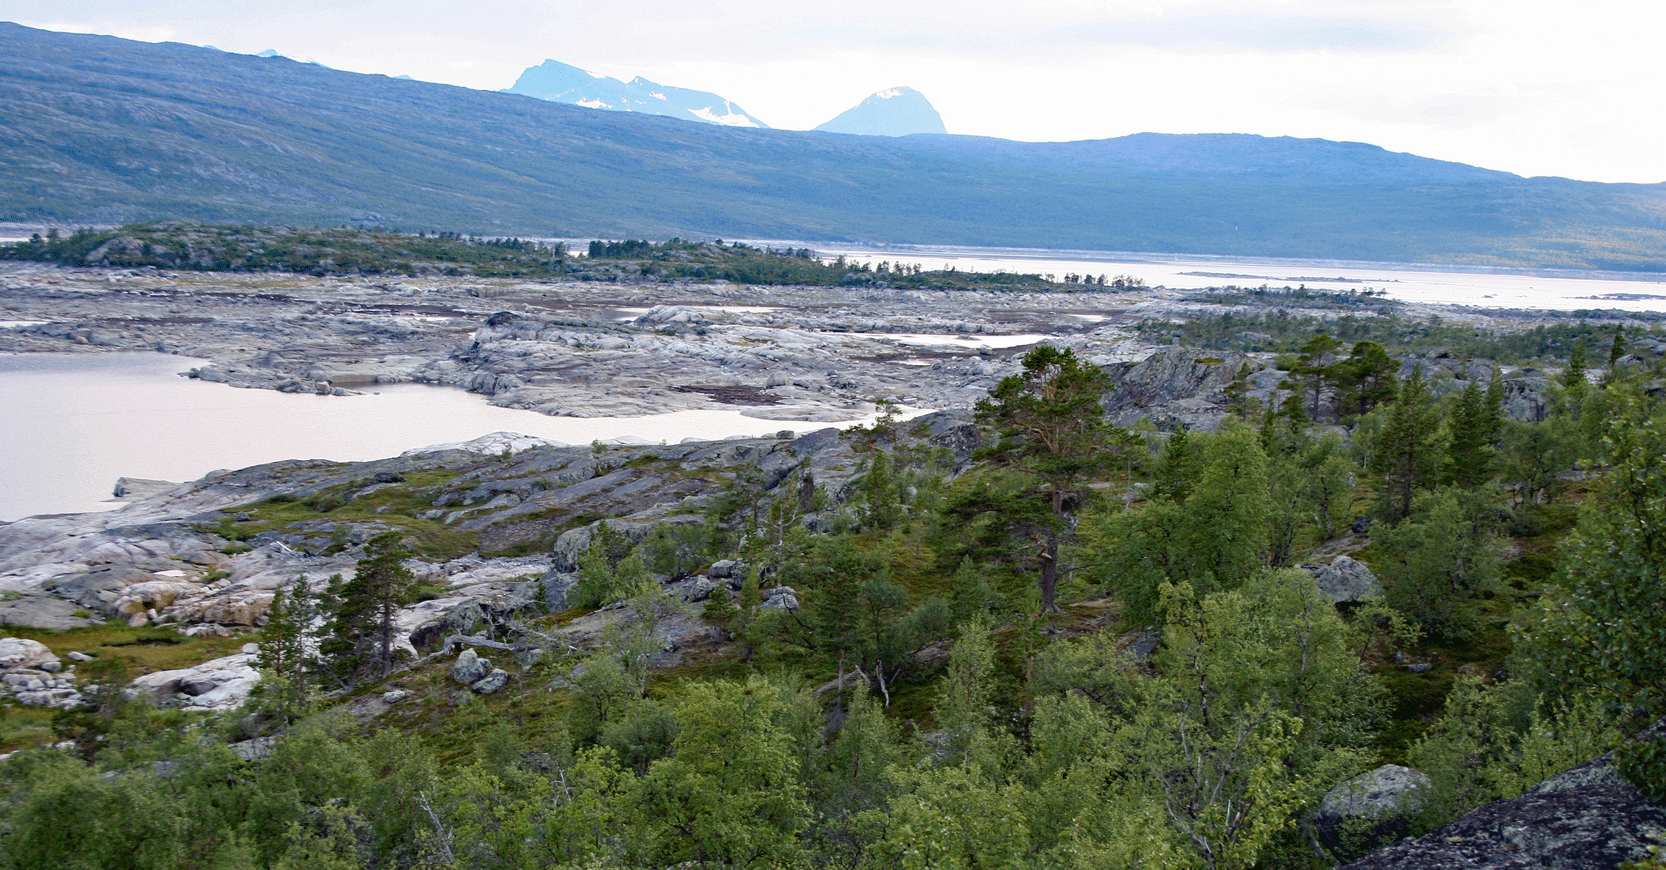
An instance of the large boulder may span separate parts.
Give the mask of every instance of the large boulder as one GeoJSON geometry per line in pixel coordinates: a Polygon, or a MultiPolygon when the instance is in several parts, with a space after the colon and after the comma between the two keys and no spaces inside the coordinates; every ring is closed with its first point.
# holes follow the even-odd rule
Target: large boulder
{"type": "Polygon", "coordinates": [[[10,637],[0,638],[0,669],[47,669],[42,666],[49,665],[54,668],[60,664],[60,660],[47,646],[36,640],[10,637]]]}
{"type": "Polygon", "coordinates": [[[1329,848],[1340,853],[1356,855],[1404,835],[1408,829],[1407,815],[1418,808],[1430,785],[1428,775],[1399,765],[1386,764],[1338,785],[1325,795],[1314,821],[1320,840],[1329,848]]]}
{"type": "Polygon", "coordinates": [[[1365,564],[1345,555],[1339,555],[1327,566],[1302,566],[1313,575],[1322,594],[1333,603],[1352,603],[1381,597],[1384,591],[1380,582],[1365,564]]]}
{"type": "Polygon", "coordinates": [[[157,672],[140,676],[131,682],[131,688],[149,693],[159,702],[193,711],[219,711],[235,709],[244,703],[261,677],[255,667],[256,654],[241,653],[205,662],[191,668],[157,672]]]}
{"type": "Polygon", "coordinates": [[[1196,429],[1215,429],[1224,413],[1221,408],[1222,390],[1232,382],[1247,357],[1242,353],[1202,350],[1193,348],[1170,347],[1160,349],[1141,361],[1105,366],[1114,388],[1102,400],[1110,419],[1121,425],[1129,425],[1149,414],[1160,427],[1171,429],[1180,424],[1196,429]]]}
{"type": "Polygon", "coordinates": [[[487,660],[480,657],[473,648],[467,648],[458,657],[450,669],[449,674],[454,681],[464,685],[472,685],[480,681],[487,676],[492,669],[491,663],[487,660]]]}
{"type": "Polygon", "coordinates": [[[507,684],[509,677],[507,672],[498,668],[493,668],[483,677],[470,685],[471,690],[479,694],[490,694],[500,690],[507,684]]]}

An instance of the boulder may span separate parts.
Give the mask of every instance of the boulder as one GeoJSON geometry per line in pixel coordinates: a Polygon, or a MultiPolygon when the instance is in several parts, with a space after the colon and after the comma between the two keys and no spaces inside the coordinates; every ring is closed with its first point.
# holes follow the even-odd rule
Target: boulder
{"type": "Polygon", "coordinates": [[[693,603],[706,601],[719,585],[709,578],[704,576],[697,576],[680,585],[679,594],[685,602],[693,603]]]}
{"type": "Polygon", "coordinates": [[[627,519],[605,520],[565,532],[557,539],[552,551],[552,571],[561,572],[577,571],[579,557],[590,545],[593,534],[600,522],[606,522],[610,530],[623,535],[625,539],[634,544],[646,539],[655,528],[664,525],[698,525],[704,522],[702,516],[679,514],[646,521],[634,521],[627,519]]]}
{"type": "Polygon", "coordinates": [[[1387,764],[1338,785],[1325,795],[1314,821],[1320,840],[1326,847],[1343,854],[1355,855],[1404,835],[1409,830],[1406,815],[1420,807],[1421,797],[1418,792],[1429,788],[1429,780],[1426,774],[1399,765],[1387,764]]]}
{"type": "Polygon", "coordinates": [[[760,606],[765,609],[778,609],[788,611],[796,611],[799,607],[799,600],[796,592],[793,588],[784,586],[777,586],[763,592],[763,600],[760,606]]]}
{"type": "Polygon", "coordinates": [[[1314,577],[1322,594],[1333,603],[1352,603],[1381,597],[1384,591],[1382,585],[1365,564],[1345,555],[1338,555],[1328,566],[1304,566],[1314,577]]]}
{"type": "Polygon", "coordinates": [[[1516,798],[1487,804],[1424,837],[1403,839],[1346,866],[1350,870],[1595,870],[1610,870],[1621,863],[1645,860],[1659,833],[1666,830],[1666,809],[1649,803],[1634,786],[1613,774],[1611,753],[1569,771],[1516,798]]]}
{"type": "Polygon", "coordinates": [[[471,690],[479,694],[491,694],[501,689],[507,684],[509,677],[508,673],[502,669],[494,668],[482,678],[470,685],[471,690]]]}
{"type": "Polygon", "coordinates": [[[1222,412],[1218,406],[1224,388],[1231,383],[1247,357],[1242,353],[1202,350],[1193,348],[1169,347],[1160,349],[1139,362],[1113,364],[1105,367],[1114,388],[1104,396],[1103,405],[1113,421],[1123,425],[1131,424],[1149,413],[1156,422],[1185,423],[1189,428],[1214,429],[1222,412]]]}
{"type": "Polygon", "coordinates": [[[486,677],[492,668],[490,662],[480,657],[473,648],[467,648],[458,657],[449,672],[452,680],[464,685],[472,685],[486,677]]]}
{"type": "Polygon", "coordinates": [[[208,661],[191,668],[156,672],[138,677],[130,684],[133,689],[148,693],[161,702],[172,703],[192,711],[220,711],[234,709],[244,703],[260,678],[255,666],[255,656],[242,653],[208,661]]]}
{"type": "Polygon", "coordinates": [[[6,637],[0,639],[0,668],[7,669],[27,668],[45,670],[42,666],[49,663],[59,666],[60,660],[47,646],[35,640],[22,638],[6,637]]]}

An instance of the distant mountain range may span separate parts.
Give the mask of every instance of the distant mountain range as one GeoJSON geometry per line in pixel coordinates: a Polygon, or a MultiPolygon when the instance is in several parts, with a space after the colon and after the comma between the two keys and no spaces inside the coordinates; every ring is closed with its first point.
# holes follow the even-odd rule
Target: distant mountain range
{"type": "Polygon", "coordinates": [[[947,134],[946,129],[938,112],[921,93],[909,87],[896,87],[877,92],[833,119],[815,128],[816,131],[862,135],[903,136],[918,134],[947,134]]]}
{"type": "Polygon", "coordinates": [[[528,68],[506,92],[534,97],[549,101],[593,108],[645,113],[728,126],[762,128],[770,127],[732,102],[714,93],[661,85],[640,77],[625,82],[553,60],[546,60],[540,65],[528,68]]]}
{"type": "Polygon", "coordinates": [[[259,58],[176,44],[153,44],[0,25],[0,220],[92,225],[171,217],[225,223],[374,226],[532,236],[762,239],[1000,246],[1666,271],[1666,185],[1604,184],[1518,176],[1386,151],[1364,144],[1233,135],[1139,135],[1099,141],[1042,144],[948,135],[860,136],[691,124],[643,113],[597,112],[522,96],[338,71],[277,57],[259,58]]]}

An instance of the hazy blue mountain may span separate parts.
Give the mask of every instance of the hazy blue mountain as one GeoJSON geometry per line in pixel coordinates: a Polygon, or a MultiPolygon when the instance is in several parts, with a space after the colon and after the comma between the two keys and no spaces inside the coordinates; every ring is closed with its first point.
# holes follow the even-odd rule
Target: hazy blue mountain
{"type": "Polygon", "coordinates": [[[769,126],[747,113],[737,105],[714,93],[661,85],[640,77],[625,82],[553,60],[546,60],[543,64],[528,68],[506,92],[536,97],[548,101],[608,110],[645,113],[728,126],[765,128],[769,126]]]}
{"type": "Polygon", "coordinates": [[[1030,143],[962,136],[847,136],[686,123],[642,113],[598,112],[522,96],[333,70],[289,60],[0,25],[0,221],[106,224],[169,218],[240,224],[357,225],[530,236],[866,241],[1666,271],[1666,184],[1604,184],[1517,176],[1350,143],[1234,135],[1140,135],[1089,142],[1030,143]]]}
{"type": "Polygon", "coordinates": [[[899,137],[917,134],[943,134],[948,133],[939,114],[926,98],[916,90],[906,87],[896,87],[880,91],[871,95],[857,105],[814,129],[823,132],[899,137]]]}

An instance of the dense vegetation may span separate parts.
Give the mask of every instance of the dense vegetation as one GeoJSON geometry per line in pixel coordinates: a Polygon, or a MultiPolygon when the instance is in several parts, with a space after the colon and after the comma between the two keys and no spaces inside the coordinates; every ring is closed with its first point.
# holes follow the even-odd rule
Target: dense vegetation
{"type": "Polygon", "coordinates": [[[959,136],[874,137],[726,128],[631,113],[601,112],[513,95],[344,72],[278,58],[258,58],[173,43],[153,44],[0,25],[0,177],[0,220],[75,225],[178,219],[225,223],[458,227],[487,236],[886,240],[890,242],[1644,270],[1666,270],[1662,185],[1615,185],[1516,176],[1346,143],[1224,135],[1141,135],[1093,142],[1027,143],[959,136]]]}
{"type": "Polygon", "coordinates": [[[917,289],[1059,290],[1094,287],[1129,288],[1131,279],[1069,275],[1063,284],[1036,274],[925,271],[917,264],[824,262],[806,248],[775,250],[734,242],[595,240],[582,258],[569,255],[564,243],[508,238],[480,238],[447,231],[409,233],[364,229],[326,229],[214,226],[177,222],[128,225],[106,230],[81,229],[65,235],[52,231],[0,249],[0,258],[76,265],[216,271],[281,271],[320,275],[456,275],[601,281],[667,281],[683,279],[774,285],[871,285],[917,289]]]}
{"type": "MultiPolygon", "coordinates": [[[[1659,497],[1666,432],[1659,356],[1632,357],[1614,331],[1603,368],[1576,354],[1551,390],[1549,415],[1536,423],[1505,419],[1501,381],[1474,379],[1436,399],[1421,370],[1402,380],[1380,346],[1317,336],[1298,349],[1286,401],[1264,408],[1240,392],[1234,418],[1216,433],[1121,431],[1098,419],[1098,374],[1068,352],[1042,347],[978,409],[986,447],[962,474],[927,432],[889,420],[850,434],[867,467],[836,499],[798,471],[774,489],[742,475],[710,501],[707,524],[657,532],[639,544],[599,527],[581,561],[570,610],[537,619],[533,632],[612,604],[621,615],[595,650],[552,649],[517,668],[519,690],[477,697],[448,683],[442,665],[411,669],[388,656],[385,608],[413,595],[398,534],[370,542],[354,581],[293,590],[275,604],[260,652],[267,677],[246,711],[220,720],[155,709],[122,696],[120,658],[100,657],[95,704],[54,722],[73,750],[27,750],[0,765],[0,867],[1324,867],[1370,844],[1369,829],[1317,833],[1311,815],[1329,787],[1385,760],[1408,762],[1432,778],[1412,829],[1420,831],[1590,757],[1666,711],[1660,590],[1666,523],[1659,497]],[[741,560],[739,591],[714,590],[701,614],[731,637],[728,652],[659,671],[657,621],[684,609],[655,577],[680,577],[722,558],[741,560]],[[1378,571],[1384,599],[1335,608],[1295,562],[1321,544],[1346,544],[1378,571]],[[418,696],[368,728],[345,708],[393,687],[418,696]],[[281,733],[268,758],[245,762],[225,742],[257,733],[281,733]],[[778,585],[797,589],[797,610],[761,606],[778,585]]],[[[1628,751],[1622,767],[1652,795],[1666,792],[1659,745],[1628,751]]]]}
{"type": "MultiPolygon", "coordinates": [[[[1213,312],[1193,314],[1183,319],[1146,319],[1134,325],[1135,333],[1148,341],[1220,350],[1293,354],[1316,334],[1325,334],[1350,345],[1360,341],[1370,341],[1399,357],[1439,350],[1459,359],[1480,359],[1513,366],[1562,363],[1579,347],[1608,346],[1617,320],[1656,324],[1664,317],[1660,313],[1605,310],[1534,311],[1535,326],[1516,329],[1495,329],[1442,320],[1439,316],[1415,317],[1408,314],[1403,304],[1372,293],[1322,291],[1303,288],[1248,288],[1226,287],[1196,292],[1191,298],[1225,306],[1213,312]]],[[[1657,326],[1631,337],[1659,342],[1666,332],[1657,326]]],[[[1504,320],[1520,312],[1500,311],[1504,320]]]]}

